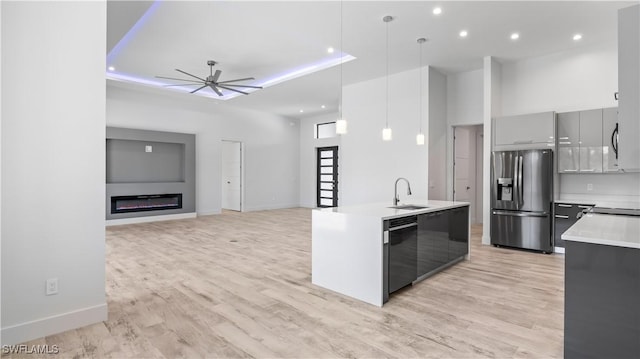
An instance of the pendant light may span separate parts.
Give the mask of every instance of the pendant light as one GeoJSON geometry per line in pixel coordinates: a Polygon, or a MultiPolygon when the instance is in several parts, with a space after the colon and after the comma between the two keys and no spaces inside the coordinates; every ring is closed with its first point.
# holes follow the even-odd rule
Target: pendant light
{"type": "Polygon", "coordinates": [[[385,127],[382,132],[382,137],[383,141],[392,141],[392,131],[388,124],[389,102],[389,29],[388,31],[389,26],[389,22],[393,20],[393,16],[386,16],[382,18],[386,25],[386,116],[385,127]]]}
{"type": "Polygon", "coordinates": [[[336,121],[336,134],[347,134],[347,122],[343,115],[342,107],[343,101],[343,61],[344,56],[343,55],[343,1],[340,1],[340,51],[338,52],[340,57],[340,80],[339,103],[339,117],[336,121]]]}
{"type": "Polygon", "coordinates": [[[423,69],[422,60],[422,44],[427,41],[425,38],[420,38],[416,40],[419,45],[419,64],[420,66],[419,71],[420,71],[419,80],[419,131],[416,137],[416,144],[420,146],[425,144],[425,136],[422,130],[422,125],[423,111],[422,107],[423,97],[422,92],[423,82],[422,73],[423,69]]]}

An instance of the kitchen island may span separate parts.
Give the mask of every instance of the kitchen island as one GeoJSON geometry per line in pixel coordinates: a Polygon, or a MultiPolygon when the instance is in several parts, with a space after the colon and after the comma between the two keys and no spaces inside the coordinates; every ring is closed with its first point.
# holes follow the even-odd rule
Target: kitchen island
{"type": "Polygon", "coordinates": [[[565,358],[638,358],[640,354],[640,216],[587,213],[562,235],[566,247],[565,258],[565,358]]]}
{"type": "Polygon", "coordinates": [[[380,307],[389,299],[389,293],[394,291],[394,283],[398,277],[408,278],[408,284],[425,278],[469,256],[469,202],[420,201],[402,209],[384,203],[317,209],[312,212],[312,280],[314,284],[380,307]],[[395,227],[402,231],[394,231],[395,227]]]}

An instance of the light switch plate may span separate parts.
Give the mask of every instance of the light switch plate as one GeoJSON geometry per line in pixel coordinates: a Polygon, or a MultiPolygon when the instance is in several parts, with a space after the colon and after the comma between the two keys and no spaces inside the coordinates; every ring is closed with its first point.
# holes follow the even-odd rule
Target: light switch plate
{"type": "Polygon", "coordinates": [[[153,150],[151,145],[146,145],[145,148],[145,152],[147,153],[151,153],[153,150]]]}
{"type": "Polygon", "coordinates": [[[591,183],[587,184],[587,191],[592,191],[593,189],[593,184],[589,184],[591,183]]]}
{"type": "Polygon", "coordinates": [[[56,278],[51,278],[46,280],[46,293],[45,293],[47,296],[57,294],[58,292],[58,279],[56,278]]]}

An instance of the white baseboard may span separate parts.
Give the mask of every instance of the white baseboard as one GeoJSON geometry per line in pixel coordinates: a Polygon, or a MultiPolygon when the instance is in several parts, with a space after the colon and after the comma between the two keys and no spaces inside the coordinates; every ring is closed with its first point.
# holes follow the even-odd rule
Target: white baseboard
{"type": "Polygon", "coordinates": [[[3,328],[1,330],[2,345],[13,345],[23,343],[32,340],[93,324],[107,320],[108,314],[107,303],[74,311],[35,320],[3,328]]]}
{"type": "Polygon", "coordinates": [[[565,248],[563,247],[554,247],[554,253],[564,254],[565,252],[565,248]]]}
{"type": "Polygon", "coordinates": [[[298,208],[299,204],[295,203],[297,204],[279,204],[260,206],[250,206],[252,207],[246,206],[243,210],[243,211],[248,212],[253,211],[272,210],[277,209],[298,208]]]}
{"type": "Polygon", "coordinates": [[[177,214],[161,215],[141,217],[126,218],[118,219],[106,220],[106,226],[122,225],[139,223],[143,223],[161,221],[182,219],[195,218],[197,217],[197,213],[193,212],[191,213],[183,213],[177,214]]]}

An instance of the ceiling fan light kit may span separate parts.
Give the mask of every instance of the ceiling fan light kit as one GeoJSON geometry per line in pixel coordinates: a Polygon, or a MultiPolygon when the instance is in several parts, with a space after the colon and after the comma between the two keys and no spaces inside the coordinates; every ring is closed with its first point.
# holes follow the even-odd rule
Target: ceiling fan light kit
{"type": "Polygon", "coordinates": [[[186,82],[183,84],[179,84],[165,85],[165,87],[178,86],[191,86],[195,85],[200,86],[189,93],[195,93],[207,87],[208,87],[219,96],[224,96],[223,92],[219,89],[223,89],[241,94],[248,95],[249,93],[236,88],[261,89],[263,87],[257,86],[234,84],[236,82],[254,80],[256,78],[250,77],[223,81],[219,81],[221,70],[217,70],[213,73],[213,68],[217,63],[216,61],[210,60],[206,62],[210,69],[210,74],[205,78],[200,77],[179,69],[174,69],[177,71],[192,78],[193,79],[178,78],[159,76],[155,76],[157,78],[181,81],[186,82]]]}

